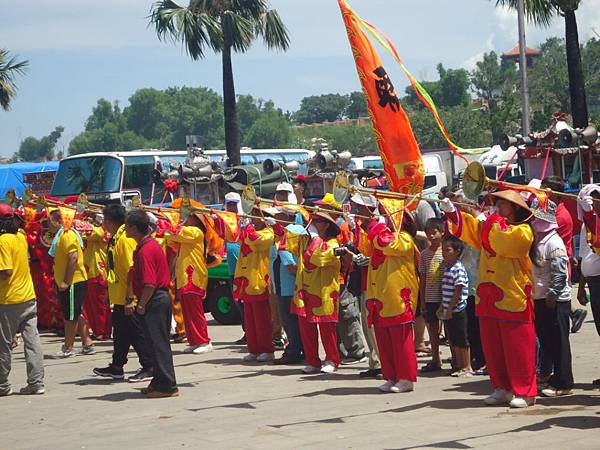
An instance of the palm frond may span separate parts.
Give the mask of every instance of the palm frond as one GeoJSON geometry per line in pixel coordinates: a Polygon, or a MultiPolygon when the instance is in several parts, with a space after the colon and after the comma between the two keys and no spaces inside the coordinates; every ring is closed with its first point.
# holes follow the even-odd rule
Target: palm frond
{"type": "Polygon", "coordinates": [[[269,10],[265,13],[264,13],[257,24],[257,32],[262,36],[265,43],[269,49],[277,49],[285,51],[290,47],[290,36],[287,28],[276,10],[269,10]]]}
{"type": "MultiPolygon", "coordinates": [[[[526,17],[529,22],[542,27],[548,27],[558,11],[554,0],[524,0],[525,13],[526,17]]],[[[505,6],[516,11],[518,3],[518,0],[496,0],[496,6],[505,6]]]]}
{"type": "Polygon", "coordinates": [[[224,12],[221,18],[221,25],[223,32],[224,39],[231,47],[234,51],[242,53],[248,50],[254,40],[255,36],[253,24],[251,20],[233,11],[228,10],[224,12]]]}
{"type": "Polygon", "coordinates": [[[18,62],[16,57],[11,57],[7,49],[0,49],[0,107],[6,111],[10,110],[10,104],[16,95],[16,75],[24,75],[30,63],[26,60],[18,62]]]}

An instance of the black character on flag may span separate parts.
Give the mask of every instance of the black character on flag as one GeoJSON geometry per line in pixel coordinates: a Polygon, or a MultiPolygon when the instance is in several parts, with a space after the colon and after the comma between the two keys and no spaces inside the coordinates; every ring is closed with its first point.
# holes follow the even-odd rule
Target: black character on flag
{"type": "Polygon", "coordinates": [[[374,74],[379,78],[375,82],[377,93],[379,97],[379,105],[384,108],[389,105],[394,112],[398,112],[400,109],[400,103],[395,91],[394,87],[385,69],[381,66],[374,70],[374,74]]]}

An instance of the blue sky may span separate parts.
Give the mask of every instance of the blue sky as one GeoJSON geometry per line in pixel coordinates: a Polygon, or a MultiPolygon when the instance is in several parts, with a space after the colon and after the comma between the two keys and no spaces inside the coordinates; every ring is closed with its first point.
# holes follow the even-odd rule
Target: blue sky
{"type": "MultiPolygon", "coordinates": [[[[18,95],[10,112],[0,111],[0,155],[10,155],[16,151],[22,139],[30,135],[41,137],[58,125],[64,125],[65,133],[57,149],[66,149],[71,138],[79,133],[97,100],[102,97],[126,105],[128,97],[139,88],[152,87],[161,89],[170,86],[207,86],[221,93],[221,69],[219,56],[211,54],[203,61],[191,61],[179,46],[158,41],[147,20],[152,0],[37,0],[33,2],[12,2],[10,8],[4,8],[0,17],[0,46],[31,62],[29,72],[18,80],[18,95]]],[[[334,92],[345,93],[360,89],[336,0],[271,0],[272,7],[277,8],[291,32],[292,44],[288,53],[271,53],[258,43],[247,54],[235,56],[234,65],[237,93],[273,100],[282,109],[296,110],[303,96],[334,92]]],[[[516,15],[512,12],[494,7],[494,0],[349,0],[357,12],[386,32],[395,44],[410,70],[420,79],[435,79],[437,62],[441,62],[448,67],[471,68],[484,52],[495,50],[500,53],[515,46],[517,39],[516,15]]],[[[581,39],[587,39],[600,32],[600,0],[585,0],[578,14],[581,39]]],[[[563,35],[563,21],[557,18],[549,29],[542,30],[528,27],[528,45],[535,46],[551,35],[563,35]]],[[[389,58],[383,59],[399,91],[407,84],[404,76],[389,58]]]]}

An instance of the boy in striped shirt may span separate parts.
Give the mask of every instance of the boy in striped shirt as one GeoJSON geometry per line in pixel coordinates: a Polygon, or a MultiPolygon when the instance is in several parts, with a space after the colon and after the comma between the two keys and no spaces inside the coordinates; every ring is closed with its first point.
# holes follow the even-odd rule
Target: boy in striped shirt
{"type": "Polygon", "coordinates": [[[450,346],[457,370],[451,375],[458,377],[469,376],[473,374],[471,366],[470,348],[467,336],[467,305],[469,284],[466,269],[459,259],[464,249],[463,242],[452,236],[446,236],[442,243],[442,251],[446,268],[442,280],[442,303],[441,314],[445,324],[450,346]]]}

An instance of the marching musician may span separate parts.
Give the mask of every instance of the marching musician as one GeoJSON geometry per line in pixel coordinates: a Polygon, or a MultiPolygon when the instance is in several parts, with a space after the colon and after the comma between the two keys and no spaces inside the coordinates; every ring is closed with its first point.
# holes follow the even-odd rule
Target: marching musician
{"type": "Polygon", "coordinates": [[[184,223],[171,233],[167,231],[165,237],[169,246],[177,248],[177,254],[175,264],[175,272],[177,295],[182,306],[188,345],[184,350],[185,353],[203,354],[212,351],[212,346],[208,331],[203,304],[206,294],[208,279],[208,272],[206,262],[205,226],[196,214],[192,213],[187,218],[184,223]]]}
{"type": "Polygon", "coordinates": [[[241,232],[239,240],[240,244],[240,250],[233,281],[234,299],[243,303],[244,307],[244,321],[248,352],[243,361],[271,362],[274,358],[274,348],[272,338],[272,325],[271,308],[269,303],[270,287],[269,267],[270,251],[273,244],[275,235],[272,226],[274,222],[272,218],[263,216],[267,213],[265,207],[256,205],[253,210],[254,216],[251,221],[241,232]]]}
{"type": "Polygon", "coordinates": [[[451,233],[471,246],[482,250],[481,254],[476,295],[476,309],[480,322],[481,338],[491,382],[495,392],[484,400],[486,405],[499,405],[509,403],[512,408],[524,408],[534,404],[537,393],[536,374],[536,339],[533,321],[533,283],[530,253],[534,238],[531,226],[532,211],[520,194],[512,190],[491,193],[489,197],[497,210],[483,223],[476,218],[455,208],[447,197],[440,205],[450,222],[449,229],[451,233]]]}

